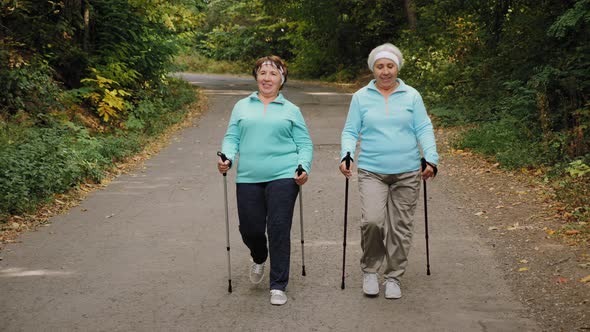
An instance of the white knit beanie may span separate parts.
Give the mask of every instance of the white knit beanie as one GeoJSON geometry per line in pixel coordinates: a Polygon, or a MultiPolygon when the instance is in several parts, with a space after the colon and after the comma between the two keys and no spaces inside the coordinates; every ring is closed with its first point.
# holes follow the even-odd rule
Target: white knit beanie
{"type": "Polygon", "coordinates": [[[392,60],[397,66],[399,71],[403,65],[403,56],[400,50],[394,45],[389,43],[385,43],[373,49],[370,53],[367,62],[370,70],[372,71],[375,63],[378,59],[385,58],[392,60]]]}

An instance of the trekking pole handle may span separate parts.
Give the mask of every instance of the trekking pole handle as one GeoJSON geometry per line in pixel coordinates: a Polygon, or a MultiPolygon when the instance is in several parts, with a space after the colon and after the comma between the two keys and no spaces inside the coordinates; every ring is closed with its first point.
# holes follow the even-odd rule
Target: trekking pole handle
{"type": "Polygon", "coordinates": [[[438,169],[436,165],[432,164],[427,162],[425,158],[421,158],[421,170],[424,171],[428,165],[432,167],[434,175],[435,176],[437,175],[438,169]]]}
{"type": "Polygon", "coordinates": [[[345,159],[345,161],[346,169],[349,170],[350,168],[351,159],[352,159],[350,155],[350,152],[347,152],[345,159]]]}
{"type": "MultiPolygon", "coordinates": [[[[217,154],[222,160],[224,162],[228,160],[228,159],[225,154],[220,151],[218,151],[217,154]]],[[[223,176],[227,176],[227,173],[223,173],[223,176]]]]}
{"type": "Polygon", "coordinates": [[[297,169],[296,170],[298,176],[300,176],[304,171],[304,170],[301,164],[299,164],[297,169]]]}
{"type": "Polygon", "coordinates": [[[218,150],[217,154],[222,160],[224,162],[228,160],[228,159],[225,154],[219,151],[218,150]]]}

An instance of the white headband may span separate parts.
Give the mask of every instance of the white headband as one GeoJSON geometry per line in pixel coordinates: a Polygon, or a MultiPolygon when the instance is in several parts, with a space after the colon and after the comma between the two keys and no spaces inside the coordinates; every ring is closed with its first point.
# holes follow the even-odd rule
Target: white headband
{"type": "Polygon", "coordinates": [[[400,66],[400,62],[398,57],[394,54],[390,52],[386,51],[380,51],[375,55],[373,60],[371,64],[370,65],[370,70],[373,71],[373,69],[374,65],[377,60],[382,58],[386,58],[392,60],[397,66],[399,70],[400,66]]]}
{"type": "Polygon", "coordinates": [[[267,60],[260,65],[260,66],[258,70],[264,65],[270,65],[277,69],[281,75],[281,85],[283,85],[285,81],[285,78],[283,70],[276,65],[273,61],[267,60]]]}

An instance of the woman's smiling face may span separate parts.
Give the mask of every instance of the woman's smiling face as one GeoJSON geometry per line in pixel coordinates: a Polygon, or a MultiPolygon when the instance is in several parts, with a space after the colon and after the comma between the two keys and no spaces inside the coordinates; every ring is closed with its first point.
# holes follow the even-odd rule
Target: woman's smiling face
{"type": "Polygon", "coordinates": [[[260,68],[257,73],[257,81],[259,93],[260,94],[265,97],[272,97],[277,96],[281,86],[281,74],[275,66],[267,64],[263,64],[260,68]]]}
{"type": "Polygon", "coordinates": [[[374,76],[377,81],[377,86],[383,89],[388,90],[395,87],[398,74],[398,68],[396,64],[392,60],[385,58],[381,58],[376,61],[373,68],[373,72],[374,76]]]}

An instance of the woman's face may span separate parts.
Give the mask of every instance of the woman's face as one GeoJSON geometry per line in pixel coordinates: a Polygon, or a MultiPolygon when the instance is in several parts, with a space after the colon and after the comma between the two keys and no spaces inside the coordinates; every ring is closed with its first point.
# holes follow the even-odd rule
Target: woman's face
{"type": "Polygon", "coordinates": [[[278,95],[278,92],[281,86],[281,74],[275,66],[269,65],[262,65],[257,73],[257,79],[258,89],[260,94],[265,97],[273,97],[278,95]]]}
{"type": "Polygon", "coordinates": [[[395,86],[398,74],[398,68],[396,64],[392,60],[385,58],[381,58],[375,62],[373,70],[373,74],[377,82],[376,83],[378,87],[385,89],[389,89],[395,86]]]}

